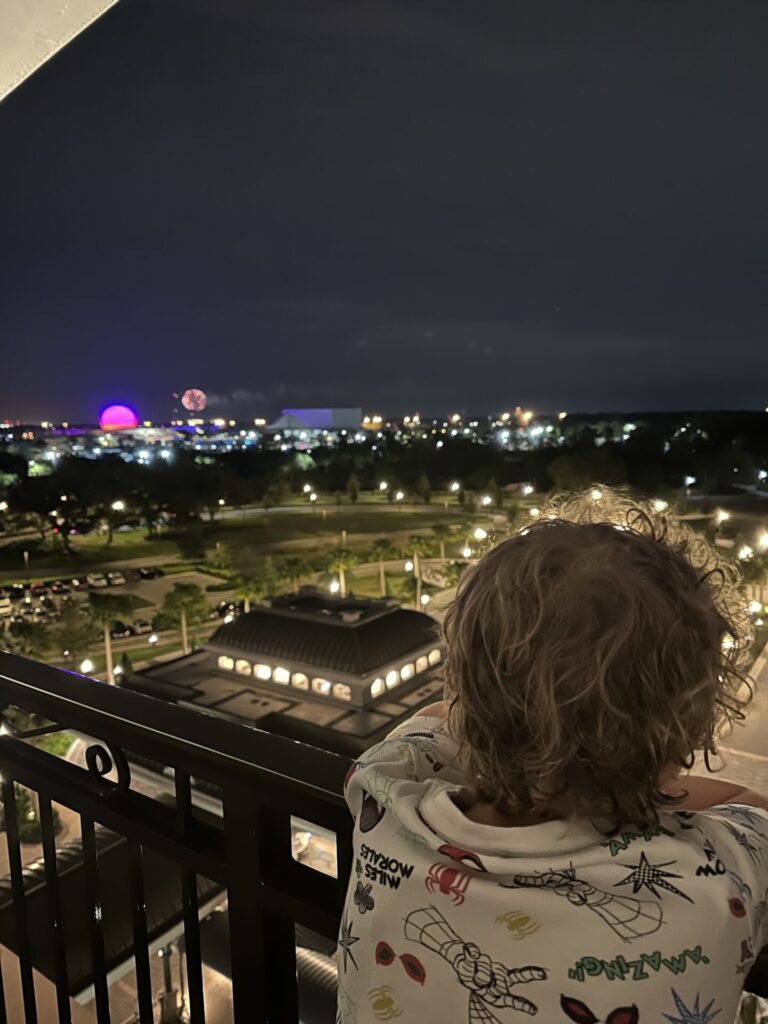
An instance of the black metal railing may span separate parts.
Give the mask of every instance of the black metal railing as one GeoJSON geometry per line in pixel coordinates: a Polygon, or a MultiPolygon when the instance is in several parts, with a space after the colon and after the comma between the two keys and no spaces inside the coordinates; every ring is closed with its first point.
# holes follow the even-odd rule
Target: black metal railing
{"type": "MultiPolygon", "coordinates": [[[[0,974],[0,1024],[37,1024],[40,977],[51,979],[60,1024],[71,1024],[73,997],[92,996],[97,1024],[123,1024],[110,1014],[110,980],[119,961],[132,958],[135,975],[133,1019],[148,1024],[157,1020],[149,954],[170,925],[177,924],[186,974],[185,1021],[205,1022],[201,912],[218,901],[229,940],[221,955],[228,965],[235,1024],[298,1021],[297,932],[326,939],[328,954],[334,941],[350,867],[351,821],[340,794],[349,763],[346,758],[0,652],[0,707],[6,723],[0,736],[0,767],[8,857],[7,899],[0,880],[0,945],[16,954],[21,996],[11,1008],[11,987],[0,974]],[[336,878],[299,863],[293,854],[292,819],[306,820],[338,836],[336,878]],[[17,801],[31,789],[43,848],[38,862],[24,868],[17,801]],[[57,757],[34,744],[42,722],[47,730],[67,729],[83,739],[85,767],[57,757]],[[133,777],[145,765],[164,767],[170,793],[165,796],[140,791],[133,777]],[[57,848],[55,817],[57,804],[75,814],[80,837],[64,849],[57,848]],[[197,792],[216,793],[221,815],[200,809],[197,792]],[[39,726],[32,733],[13,726],[24,718],[39,726]]],[[[324,955],[308,951],[313,971],[324,955]]],[[[299,942],[299,973],[308,956],[299,942]]],[[[322,962],[328,983],[332,961],[322,962]]]]}

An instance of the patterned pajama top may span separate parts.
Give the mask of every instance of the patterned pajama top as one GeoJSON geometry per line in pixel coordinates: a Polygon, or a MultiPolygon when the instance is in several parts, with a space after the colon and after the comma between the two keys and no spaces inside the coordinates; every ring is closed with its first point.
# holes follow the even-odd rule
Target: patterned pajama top
{"type": "Polygon", "coordinates": [[[455,761],[456,749],[440,719],[416,716],[359,758],[346,779],[346,797],[355,821],[353,866],[338,942],[338,1024],[366,1024],[394,1020],[418,1024],[512,1024],[534,1016],[546,1024],[573,1021],[582,1024],[732,1024],[746,975],[768,934],[768,812],[734,803],[701,812],[662,812],[659,827],[643,832],[630,825],[609,838],[587,819],[504,828],[470,822],[459,807],[471,798],[455,761]]]}

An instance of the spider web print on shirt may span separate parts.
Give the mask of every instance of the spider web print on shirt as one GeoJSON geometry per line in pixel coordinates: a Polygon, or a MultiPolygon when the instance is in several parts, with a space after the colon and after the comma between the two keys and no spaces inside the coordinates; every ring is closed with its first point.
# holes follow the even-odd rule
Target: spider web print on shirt
{"type": "Polygon", "coordinates": [[[679,874],[667,872],[662,869],[675,863],[675,860],[658,864],[651,864],[647,859],[646,855],[642,851],[638,865],[624,864],[620,866],[631,869],[630,874],[624,879],[616,883],[617,886],[631,884],[633,894],[640,892],[642,888],[647,888],[655,897],[660,897],[657,887],[679,896],[694,904],[691,898],[667,880],[671,878],[678,879],[684,877],[679,874]]]}
{"type": "Polygon", "coordinates": [[[537,1005],[529,999],[513,994],[512,988],[518,985],[547,979],[546,969],[534,966],[509,968],[485,954],[475,944],[465,942],[454,930],[433,904],[411,912],[404,920],[404,935],[407,940],[416,942],[441,956],[452,967],[460,984],[469,990],[468,1024],[502,1024],[492,1010],[508,1008],[534,1015],[539,1011],[537,1005]]]}
{"type": "Polygon", "coordinates": [[[604,891],[576,878],[575,870],[572,865],[567,869],[556,870],[538,874],[515,874],[512,883],[498,883],[505,888],[529,887],[546,888],[567,899],[572,906],[588,908],[603,920],[623,942],[628,942],[655,933],[664,924],[661,904],[604,891]]]}

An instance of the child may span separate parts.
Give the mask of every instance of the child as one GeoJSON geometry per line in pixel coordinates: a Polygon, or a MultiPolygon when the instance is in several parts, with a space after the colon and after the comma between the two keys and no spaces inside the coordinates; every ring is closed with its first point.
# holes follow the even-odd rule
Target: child
{"type": "Polygon", "coordinates": [[[687,774],[698,751],[708,764],[721,729],[742,717],[752,689],[743,671],[753,637],[736,574],[701,537],[619,492],[602,489],[554,500],[534,523],[494,547],[464,574],[444,624],[446,701],[422,711],[361,757],[347,777],[346,796],[355,819],[353,871],[340,930],[338,1020],[345,1024],[401,1019],[419,1024],[503,1024],[536,1015],[547,1024],[574,1021],[578,1024],[726,1024],[734,1018],[747,972],[768,937],[768,801],[739,786],[687,774]]]}

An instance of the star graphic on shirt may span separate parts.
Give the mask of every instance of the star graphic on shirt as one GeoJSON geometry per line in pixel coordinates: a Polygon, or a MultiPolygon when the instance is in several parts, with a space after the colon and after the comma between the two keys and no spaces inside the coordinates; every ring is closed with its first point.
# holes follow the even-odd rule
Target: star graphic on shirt
{"type": "Polygon", "coordinates": [[[351,960],[357,970],[358,966],[350,947],[355,943],[359,941],[359,937],[352,936],[352,924],[348,922],[345,910],[342,922],[340,937],[338,941],[338,946],[343,950],[344,968],[345,974],[347,969],[347,958],[351,960]]]}
{"type": "Polygon", "coordinates": [[[759,832],[758,826],[761,824],[765,825],[765,818],[756,810],[743,805],[728,805],[719,809],[721,813],[725,813],[734,818],[739,819],[747,826],[759,832]]]}
{"type": "Polygon", "coordinates": [[[657,899],[661,894],[657,891],[657,887],[678,895],[690,902],[695,902],[666,879],[681,878],[679,874],[667,872],[662,869],[675,863],[675,861],[665,862],[658,864],[651,864],[643,851],[638,865],[624,864],[620,866],[631,869],[629,876],[614,885],[632,884],[633,894],[637,894],[645,886],[657,899]]]}
{"type": "Polygon", "coordinates": [[[687,1007],[675,990],[671,989],[678,1016],[672,1016],[668,1014],[663,1014],[671,1024],[708,1024],[721,1013],[720,1009],[711,1010],[715,1000],[713,999],[704,1007],[700,1009],[700,995],[698,994],[691,1008],[687,1007]]]}

